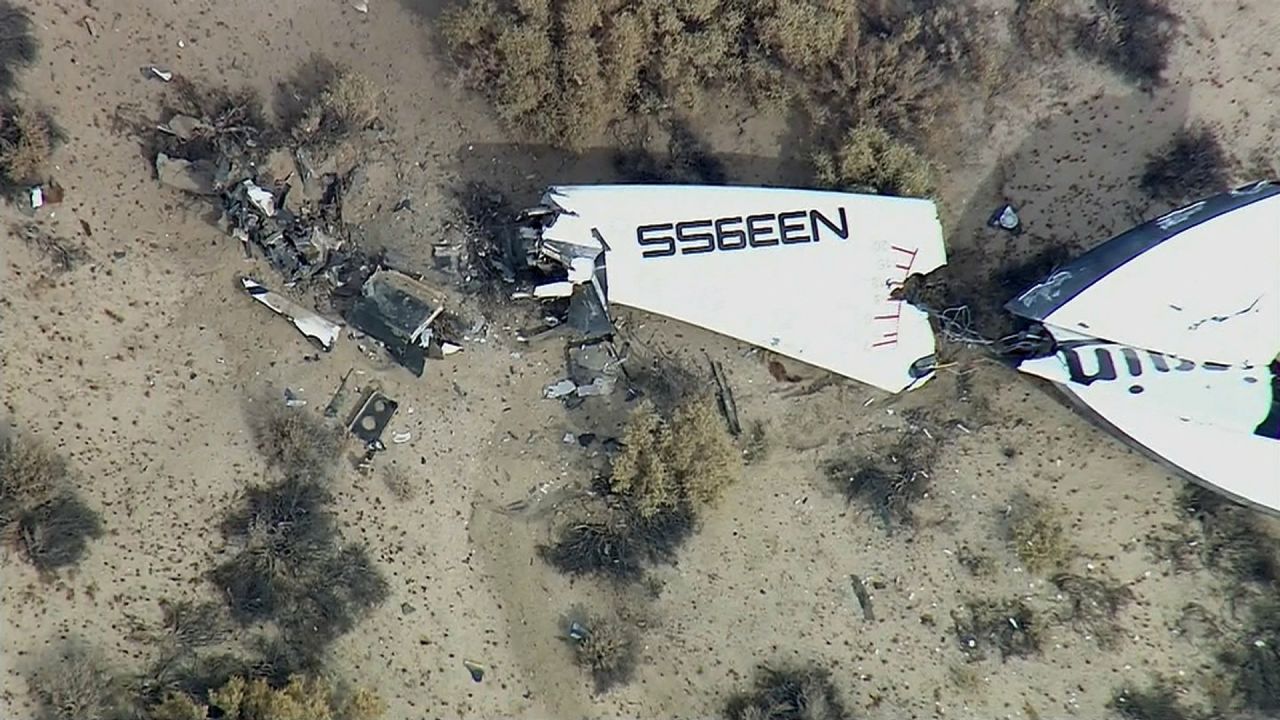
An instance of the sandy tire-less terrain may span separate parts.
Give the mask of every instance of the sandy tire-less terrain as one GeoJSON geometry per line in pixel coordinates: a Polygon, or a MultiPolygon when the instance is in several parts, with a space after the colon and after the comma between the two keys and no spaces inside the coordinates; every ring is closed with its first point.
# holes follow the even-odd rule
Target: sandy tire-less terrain
{"type": "MultiPolygon", "coordinates": [[[[813,662],[829,668],[850,710],[866,718],[1098,718],[1120,684],[1146,684],[1155,673],[1185,679],[1193,697],[1214,669],[1213,649],[1178,632],[1178,619],[1189,602],[1228,614],[1211,567],[1177,573],[1151,556],[1143,538],[1176,520],[1174,498],[1185,482],[1086,423],[1026,378],[972,357],[917,391],[897,398],[848,382],[797,395],[744,346],[659,318],[628,316],[636,340],[702,369],[709,357],[723,363],[743,418],[764,424],[769,450],[703,519],[674,566],[657,567],[644,588],[625,588],[559,575],[536,556],[548,530],[539,512],[497,512],[534,491],[588,478],[602,451],[563,441],[566,433],[615,432],[620,407],[605,402],[569,413],[540,392],[564,373],[561,345],[522,346],[506,318],[490,315],[484,336],[416,378],[389,363],[371,361],[346,335],[320,359],[294,329],[239,292],[238,275],[277,279],[209,221],[210,204],[160,186],[125,118],[156,116],[164,86],[144,71],[152,63],[202,82],[254,87],[269,99],[281,78],[314,52],[354,68],[387,90],[385,128],[367,137],[364,161],[379,179],[361,211],[363,236],[422,263],[456,214],[449,191],[477,178],[512,186],[535,167],[537,180],[610,180],[591,160],[559,167],[512,146],[480,97],[461,89],[431,30],[437,2],[373,0],[366,15],[344,0],[28,0],[42,54],[20,77],[20,96],[49,110],[66,136],[53,161],[67,198],[28,217],[13,204],[0,208],[0,376],[6,417],[50,441],[84,473],[84,497],[101,512],[106,531],[75,570],[45,581],[10,552],[0,567],[0,718],[34,718],[37,707],[25,680],[31,667],[68,636],[83,637],[125,670],[147,663],[150,648],[126,638],[132,621],[156,622],[159,599],[216,597],[204,575],[224,551],[217,521],[241,490],[268,475],[245,425],[249,399],[266,386],[292,388],[314,408],[322,407],[349,368],[356,383],[378,382],[401,406],[388,432],[412,433],[377,459],[405,469],[419,492],[400,502],[378,478],[344,470],[334,491],[345,536],[365,541],[391,585],[391,598],[337,643],[331,669],[386,698],[389,718],[717,717],[728,694],[745,688],[760,663],[813,662]],[[1062,603],[1056,586],[1022,567],[1000,532],[1009,499],[1023,491],[1058,505],[1077,553],[1073,573],[1107,573],[1129,586],[1136,600],[1120,614],[1122,636],[1108,648],[1068,624],[1046,623],[1041,655],[970,661],[953,631],[953,615],[973,596],[1021,597],[1049,618],[1062,603]],[[837,494],[819,468],[836,452],[871,452],[923,427],[943,441],[930,496],[919,503],[915,530],[888,534],[875,516],[837,494]],[[597,696],[562,638],[561,616],[575,605],[611,610],[642,629],[640,662],[632,682],[597,696]],[[64,274],[5,227],[31,221],[82,246],[90,258],[64,274]],[[852,573],[869,583],[876,619],[865,619],[849,584],[852,573]],[[995,571],[978,579],[956,559],[968,551],[991,557],[995,571]],[[486,666],[483,682],[472,682],[463,660],[486,666]]],[[[952,254],[1034,254],[1037,238],[1068,237],[1083,249],[1156,212],[1134,186],[1143,161],[1173,130],[1195,119],[1214,123],[1239,158],[1275,148],[1280,72],[1272,49],[1280,14],[1269,2],[1171,2],[1185,23],[1164,86],[1146,95],[1096,67],[1070,61],[1019,80],[962,128],[941,188],[952,254]],[[1028,232],[1015,240],[983,226],[1002,196],[1016,202],[1028,232]]],[[[786,131],[782,123],[755,118],[699,127],[722,152],[775,157],[786,131]]]]}

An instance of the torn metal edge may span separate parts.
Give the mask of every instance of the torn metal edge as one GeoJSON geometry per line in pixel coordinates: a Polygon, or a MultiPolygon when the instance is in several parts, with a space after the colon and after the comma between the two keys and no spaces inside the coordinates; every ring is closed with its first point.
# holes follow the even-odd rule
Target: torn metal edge
{"type": "Polygon", "coordinates": [[[303,335],[319,344],[322,349],[327,352],[333,348],[341,329],[339,325],[279,294],[275,293],[251,278],[241,277],[241,284],[248,295],[281,316],[289,320],[303,335]]]}

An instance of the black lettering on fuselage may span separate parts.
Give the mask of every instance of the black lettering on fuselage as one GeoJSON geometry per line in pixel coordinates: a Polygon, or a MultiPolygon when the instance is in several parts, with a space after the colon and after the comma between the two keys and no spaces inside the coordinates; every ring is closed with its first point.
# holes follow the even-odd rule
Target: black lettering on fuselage
{"type": "Polygon", "coordinates": [[[742,227],[742,218],[738,217],[717,219],[714,224],[716,237],[716,245],[718,250],[725,251],[739,250],[747,247],[747,236],[742,227]]]}
{"type": "Polygon", "coordinates": [[[699,230],[712,228],[713,224],[709,219],[677,223],[675,227],[676,231],[676,238],[681,247],[681,254],[697,254],[711,252],[716,249],[715,236],[710,232],[696,232],[699,230]]]}
{"type": "Polygon", "coordinates": [[[749,244],[753,247],[760,247],[777,245],[779,241],[776,235],[776,215],[768,214],[747,215],[746,221],[749,244]]]}
{"type": "Polygon", "coordinates": [[[707,253],[715,251],[734,251],[748,248],[761,248],[817,242],[824,237],[839,240],[848,240],[851,232],[847,210],[839,206],[832,215],[813,209],[681,221],[674,223],[644,224],[636,228],[637,243],[641,246],[643,259],[707,253]]]}
{"type": "Polygon", "coordinates": [[[815,242],[819,240],[819,233],[818,228],[819,222],[835,234],[840,240],[847,240],[849,237],[849,228],[847,215],[844,206],[837,209],[840,222],[839,227],[819,211],[815,209],[809,211],[809,215],[812,235],[812,237],[815,242]]]}
{"type": "Polygon", "coordinates": [[[805,216],[804,211],[794,211],[778,214],[778,220],[781,239],[782,244],[791,244],[806,243],[811,241],[811,237],[804,234],[805,226],[803,222],[791,224],[790,220],[796,220],[803,221],[805,216]]]}
{"type": "Polygon", "coordinates": [[[1186,359],[1168,356],[1161,353],[1090,341],[1069,341],[1059,344],[1058,348],[1066,361],[1070,378],[1074,382],[1087,385],[1099,380],[1109,381],[1118,379],[1117,364],[1111,353],[1117,352],[1124,361],[1124,367],[1129,378],[1138,378],[1144,373],[1143,354],[1149,361],[1152,369],[1158,373],[1187,372],[1199,367],[1204,370],[1219,371],[1229,370],[1231,366],[1222,363],[1206,362],[1199,364],[1186,359]],[[1096,368],[1088,372],[1084,366],[1085,362],[1080,355],[1091,349],[1096,368]],[[1178,363],[1171,367],[1170,360],[1178,363]]]}
{"type": "Polygon", "coordinates": [[[637,241],[641,247],[652,248],[642,251],[642,257],[648,258],[672,256],[676,254],[675,241],[671,235],[658,233],[670,233],[674,227],[671,223],[642,225],[636,229],[637,241]]]}

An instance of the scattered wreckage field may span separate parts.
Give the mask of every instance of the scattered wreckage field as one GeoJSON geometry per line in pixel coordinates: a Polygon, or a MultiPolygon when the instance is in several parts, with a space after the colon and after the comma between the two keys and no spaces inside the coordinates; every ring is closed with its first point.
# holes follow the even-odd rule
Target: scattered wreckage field
{"type": "MultiPolygon", "coordinates": [[[[383,717],[743,716],[822,705],[840,718],[1126,716],[1142,701],[1211,709],[1267,698],[1219,668],[1265,668],[1266,596],[1280,579],[1267,539],[1275,523],[1202,490],[1124,446],[1120,435],[1187,465],[1167,415],[1176,407],[1258,452],[1265,382],[1233,362],[1258,358],[1265,314],[1202,325],[1240,358],[1185,347],[1176,320],[1100,344],[1103,323],[1123,324],[1112,283],[1022,314],[1049,329],[1015,348],[1053,341],[1058,352],[998,363],[971,321],[982,308],[906,304],[898,292],[906,277],[978,255],[1014,281],[959,274],[998,305],[1066,287],[1051,271],[1083,272],[1083,251],[1171,208],[1138,208],[1047,179],[1077,167],[1121,188],[1138,174],[1133,159],[1079,145],[1083,127],[1111,148],[1146,143],[1095,121],[1099,77],[1071,66],[1063,90],[1001,127],[1018,129],[1080,101],[1058,139],[1038,128],[1023,146],[992,149],[1018,159],[994,190],[981,181],[998,157],[959,163],[944,194],[959,228],[926,201],[799,191],[632,184],[609,163],[527,157],[507,144],[488,113],[442,80],[451,72],[434,52],[417,53],[432,19],[394,2],[220,10],[186,15],[160,4],[70,13],[34,2],[52,71],[31,70],[28,91],[50,105],[66,133],[54,178],[0,210],[18,240],[6,245],[5,332],[5,412],[73,470],[48,494],[23,501],[4,571],[0,715],[42,718],[53,669],[77,667],[63,640],[89,647],[148,712],[189,699],[211,705],[217,688],[190,684],[233,654],[237,671],[285,690],[288,673],[337,678],[333,702],[359,687],[385,702],[383,717]],[[270,114],[221,84],[293,62],[314,46],[348,64],[272,98],[270,114]],[[1034,254],[1059,234],[1080,239],[1050,266],[1017,273],[1009,259],[1034,254]],[[1056,383],[1115,427],[1108,435],[1045,390],[1056,383]],[[82,526],[37,531],[39,519],[64,506],[82,526]],[[388,84],[379,103],[347,66],[388,84]],[[108,132],[94,107],[130,107],[108,132]],[[271,628],[292,628],[290,642],[271,644],[271,628]],[[128,78],[106,68],[136,63],[128,78]]],[[[781,140],[754,127],[724,146],[782,147],[781,140]]],[[[1151,280],[1155,251],[1121,269],[1151,280]]],[[[1221,478],[1222,443],[1199,473],[1221,478]]],[[[1238,497],[1256,491],[1246,474],[1232,474],[1238,497]]],[[[1268,279],[1254,266],[1230,290],[1268,279]]],[[[1138,102],[1152,118],[1182,112],[1138,102]]]]}

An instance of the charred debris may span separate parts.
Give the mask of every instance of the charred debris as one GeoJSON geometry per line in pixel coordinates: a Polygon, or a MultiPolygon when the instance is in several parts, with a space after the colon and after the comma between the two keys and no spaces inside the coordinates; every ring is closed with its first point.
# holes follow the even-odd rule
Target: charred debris
{"type": "Polygon", "coordinates": [[[351,339],[381,346],[390,358],[420,378],[428,358],[440,358],[461,350],[458,324],[441,322],[448,306],[446,293],[406,267],[393,266],[386,256],[367,253],[356,245],[343,218],[343,195],[358,163],[354,153],[337,143],[298,143],[288,134],[273,130],[261,116],[253,100],[224,93],[201,92],[175,77],[183,111],[170,111],[164,123],[154,127],[154,168],[158,182],[170,188],[217,202],[219,227],[241,243],[246,259],[261,258],[275,271],[281,284],[316,298],[315,306],[304,306],[275,289],[267,278],[241,277],[246,294],[290,322],[319,349],[331,351],[346,325],[351,339]]]}

